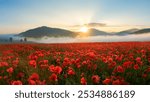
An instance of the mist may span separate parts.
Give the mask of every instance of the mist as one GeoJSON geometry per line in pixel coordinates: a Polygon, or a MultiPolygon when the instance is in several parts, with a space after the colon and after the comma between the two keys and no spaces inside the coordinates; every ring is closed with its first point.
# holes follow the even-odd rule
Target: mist
{"type": "Polygon", "coordinates": [[[113,35],[107,36],[96,36],[82,37],[83,38],[79,37],[74,38],[68,37],[63,37],[59,38],[51,37],[46,37],[46,36],[42,38],[38,39],[30,38],[27,40],[30,41],[40,43],[67,43],[82,42],[116,42],[131,41],[150,41],[150,33],[145,33],[147,34],[141,34],[137,35],[139,34],[134,35],[118,36],[117,35],[111,36],[113,35]]]}
{"type": "MultiPolygon", "coordinates": [[[[72,43],[87,42],[120,42],[135,41],[150,41],[150,33],[147,33],[143,34],[132,34],[132,35],[130,34],[122,36],[115,35],[101,36],[96,36],[82,37],[78,37],[74,38],[70,37],[47,37],[47,36],[40,38],[27,38],[27,40],[30,44],[30,42],[35,43],[72,43]]],[[[21,39],[25,39],[23,37],[15,36],[11,34],[7,35],[0,35],[0,42],[9,43],[9,38],[12,37],[14,42],[15,42],[19,43],[21,39]]]]}

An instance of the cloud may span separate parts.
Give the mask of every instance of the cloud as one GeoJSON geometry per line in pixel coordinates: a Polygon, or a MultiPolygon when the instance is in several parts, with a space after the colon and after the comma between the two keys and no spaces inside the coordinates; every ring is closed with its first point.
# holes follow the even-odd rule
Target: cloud
{"type": "Polygon", "coordinates": [[[87,23],[89,24],[85,24],[85,26],[92,27],[103,27],[107,25],[104,23],[87,23]]]}
{"type": "Polygon", "coordinates": [[[105,27],[107,25],[104,23],[86,23],[88,24],[80,25],[75,25],[71,27],[80,27],[84,26],[91,27],[105,27]]]}

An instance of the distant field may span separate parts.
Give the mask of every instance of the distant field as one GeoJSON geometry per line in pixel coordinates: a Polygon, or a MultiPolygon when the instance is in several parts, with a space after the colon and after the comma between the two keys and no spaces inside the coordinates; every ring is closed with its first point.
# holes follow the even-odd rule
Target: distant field
{"type": "Polygon", "coordinates": [[[63,44],[65,43],[59,44],[0,44],[0,85],[12,85],[16,84],[31,85],[55,84],[62,85],[77,85],[81,84],[84,85],[88,84],[91,85],[95,84],[106,85],[117,85],[115,84],[123,85],[134,84],[132,85],[150,84],[150,42],[116,42],[112,43],[71,43],[63,44]]]}

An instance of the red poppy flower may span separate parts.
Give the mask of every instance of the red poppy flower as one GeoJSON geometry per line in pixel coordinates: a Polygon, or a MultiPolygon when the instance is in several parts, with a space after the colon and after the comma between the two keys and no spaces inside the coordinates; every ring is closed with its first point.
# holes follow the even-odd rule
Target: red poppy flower
{"type": "Polygon", "coordinates": [[[139,68],[138,64],[135,64],[134,67],[135,70],[138,70],[139,68]]]}
{"type": "Polygon", "coordinates": [[[139,62],[137,63],[141,62],[141,58],[139,57],[137,57],[136,60],[136,62],[139,62]]]}
{"type": "Polygon", "coordinates": [[[122,73],[124,72],[124,70],[122,66],[118,66],[117,68],[117,72],[122,73]]]}
{"type": "Polygon", "coordinates": [[[43,60],[44,65],[45,64],[48,64],[48,60],[43,60]]]}
{"type": "Polygon", "coordinates": [[[146,73],[149,73],[150,71],[150,67],[146,69],[146,73]]]}
{"type": "Polygon", "coordinates": [[[80,82],[82,85],[86,85],[87,83],[86,79],[84,77],[83,76],[80,81],[80,82]]]}
{"type": "Polygon", "coordinates": [[[28,80],[29,84],[32,85],[36,85],[36,81],[32,80],[28,80]]]}
{"type": "Polygon", "coordinates": [[[4,77],[0,76],[0,80],[4,77]]]}
{"type": "Polygon", "coordinates": [[[56,66],[56,68],[54,65],[50,65],[52,66],[49,66],[49,70],[53,73],[60,74],[62,72],[62,68],[60,66],[56,66]]]}
{"type": "Polygon", "coordinates": [[[111,83],[111,79],[107,78],[102,82],[102,83],[106,85],[109,85],[111,83]]]}
{"type": "Polygon", "coordinates": [[[0,67],[8,67],[9,66],[7,62],[0,62],[0,67]]]}
{"type": "Polygon", "coordinates": [[[54,73],[48,78],[52,81],[58,81],[58,78],[56,74],[54,73]]]}
{"type": "Polygon", "coordinates": [[[29,80],[39,80],[39,75],[37,73],[33,73],[29,78],[29,80]]]}
{"type": "Polygon", "coordinates": [[[18,59],[16,60],[15,60],[11,63],[13,63],[13,67],[14,66],[18,65],[19,61],[18,59]]]}
{"type": "Polygon", "coordinates": [[[12,72],[13,74],[14,69],[11,67],[6,70],[6,71],[11,74],[12,72]]]}
{"type": "Polygon", "coordinates": [[[91,52],[87,53],[88,56],[92,58],[96,58],[94,57],[96,56],[94,52],[91,52]]]}
{"type": "Polygon", "coordinates": [[[100,77],[97,75],[93,75],[92,78],[92,80],[94,84],[98,84],[100,81],[100,77]]]}
{"type": "Polygon", "coordinates": [[[148,62],[150,62],[150,58],[148,58],[148,62]]]}
{"type": "Polygon", "coordinates": [[[12,85],[22,85],[22,82],[19,80],[15,81],[14,82],[13,80],[12,85]]]}
{"type": "Polygon", "coordinates": [[[17,76],[17,77],[21,78],[24,77],[24,73],[23,72],[19,72],[17,76]]]}
{"type": "Polygon", "coordinates": [[[142,77],[145,78],[148,76],[147,74],[143,74],[142,77]]]}
{"type": "Polygon", "coordinates": [[[113,62],[113,59],[110,57],[109,56],[108,61],[109,63],[113,62]]]}
{"type": "Polygon", "coordinates": [[[37,65],[35,60],[30,60],[29,63],[29,65],[35,68],[36,68],[37,65]]]}
{"type": "Polygon", "coordinates": [[[132,64],[132,62],[131,61],[127,61],[123,63],[123,67],[126,68],[130,68],[132,64]]]}
{"type": "Polygon", "coordinates": [[[55,69],[55,73],[60,74],[62,72],[62,68],[60,66],[56,66],[55,69]]]}
{"type": "Polygon", "coordinates": [[[120,80],[118,78],[116,81],[115,79],[112,83],[112,85],[121,85],[120,80]]]}
{"type": "Polygon", "coordinates": [[[70,66],[68,70],[68,75],[75,75],[75,72],[74,71],[70,66]]]}

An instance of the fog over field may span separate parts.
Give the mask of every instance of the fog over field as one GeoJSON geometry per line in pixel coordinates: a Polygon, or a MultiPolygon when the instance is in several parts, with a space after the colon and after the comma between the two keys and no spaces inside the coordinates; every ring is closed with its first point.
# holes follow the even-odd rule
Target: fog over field
{"type": "Polygon", "coordinates": [[[40,39],[27,39],[30,41],[41,43],[62,43],[77,42],[115,42],[130,41],[150,41],[150,33],[148,34],[133,35],[119,36],[115,35],[113,36],[109,35],[111,36],[96,36],[84,37],[80,38],[82,37],[73,38],[67,37],[60,38],[50,37],[52,38],[48,37],[44,37],[40,39]]]}
{"type": "MultiPolygon", "coordinates": [[[[81,42],[115,42],[130,41],[150,41],[150,33],[145,33],[147,34],[139,34],[133,35],[135,34],[130,35],[120,36],[115,35],[105,36],[97,36],[81,37],[72,38],[70,37],[58,37],[60,38],[54,37],[47,37],[47,36],[40,38],[27,38],[28,41],[39,43],[66,43],[81,42]]],[[[10,37],[12,37],[14,42],[19,42],[21,38],[22,39],[24,38],[22,37],[15,36],[11,34],[7,34],[9,35],[0,35],[0,42],[9,42],[10,37]]]]}

